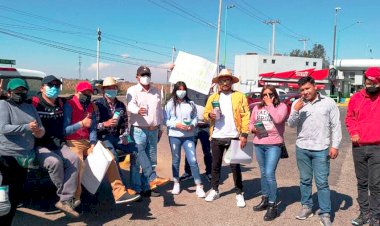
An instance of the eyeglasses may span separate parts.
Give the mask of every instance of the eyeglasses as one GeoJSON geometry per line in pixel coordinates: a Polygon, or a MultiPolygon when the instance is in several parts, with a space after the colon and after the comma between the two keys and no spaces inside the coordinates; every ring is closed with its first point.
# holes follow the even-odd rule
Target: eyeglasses
{"type": "Polygon", "coordinates": [[[274,93],[263,93],[263,97],[268,96],[271,98],[275,97],[274,96],[274,93]]]}
{"type": "Polygon", "coordinates": [[[231,79],[222,79],[218,80],[218,83],[221,84],[227,84],[227,85],[231,84],[231,79]]]}
{"type": "Polygon", "coordinates": [[[52,84],[54,83],[47,83],[46,85],[51,88],[53,87],[60,88],[60,84],[58,83],[52,84]]]}
{"type": "Polygon", "coordinates": [[[142,77],[146,76],[151,77],[151,74],[150,73],[147,73],[139,75],[142,77]]]}

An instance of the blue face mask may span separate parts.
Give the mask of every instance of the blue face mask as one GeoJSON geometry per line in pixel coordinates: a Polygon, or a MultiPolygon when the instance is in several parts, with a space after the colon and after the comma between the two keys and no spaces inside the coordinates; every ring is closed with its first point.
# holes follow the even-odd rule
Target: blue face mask
{"type": "Polygon", "coordinates": [[[105,94],[108,98],[113,99],[117,96],[117,90],[113,90],[112,89],[108,90],[105,90],[105,94]]]}
{"type": "Polygon", "coordinates": [[[45,86],[45,93],[48,98],[57,98],[60,93],[60,89],[54,86],[53,87],[45,86]]]}

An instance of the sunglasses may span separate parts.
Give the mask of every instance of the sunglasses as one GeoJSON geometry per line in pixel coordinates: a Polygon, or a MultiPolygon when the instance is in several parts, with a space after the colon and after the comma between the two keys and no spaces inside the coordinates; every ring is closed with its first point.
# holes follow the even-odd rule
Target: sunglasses
{"type": "Polygon", "coordinates": [[[267,94],[263,94],[263,98],[265,96],[269,96],[271,98],[275,97],[274,96],[274,94],[272,93],[265,93],[267,94]]]}
{"type": "Polygon", "coordinates": [[[227,84],[227,85],[231,84],[231,79],[221,79],[217,82],[220,84],[227,84]]]}
{"type": "Polygon", "coordinates": [[[52,84],[54,83],[47,83],[46,85],[51,88],[53,87],[60,88],[60,84],[58,83],[52,84]]]}

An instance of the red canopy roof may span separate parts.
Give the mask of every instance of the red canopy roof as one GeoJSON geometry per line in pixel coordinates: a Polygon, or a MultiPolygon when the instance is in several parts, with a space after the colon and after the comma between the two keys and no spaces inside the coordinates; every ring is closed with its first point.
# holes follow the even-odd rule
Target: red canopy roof
{"type": "Polygon", "coordinates": [[[265,73],[258,75],[262,78],[271,78],[288,79],[292,78],[293,79],[298,79],[303,77],[310,76],[314,78],[316,80],[324,80],[328,76],[329,70],[329,69],[316,70],[313,68],[309,69],[307,69],[299,71],[294,70],[290,71],[281,72],[277,73],[272,72],[268,73],[265,73]]]}

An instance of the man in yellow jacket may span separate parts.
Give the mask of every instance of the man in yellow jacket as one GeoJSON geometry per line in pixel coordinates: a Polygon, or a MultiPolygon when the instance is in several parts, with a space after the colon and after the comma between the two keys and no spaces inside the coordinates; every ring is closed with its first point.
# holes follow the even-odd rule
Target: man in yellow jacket
{"type": "MultiPolygon", "coordinates": [[[[208,202],[214,201],[215,199],[219,198],[219,184],[222,161],[224,151],[228,149],[231,143],[231,140],[240,140],[240,145],[242,149],[246,144],[249,130],[249,110],[247,100],[244,94],[240,92],[232,90],[232,85],[240,80],[237,77],[233,76],[231,71],[227,69],[223,69],[218,76],[211,81],[219,85],[219,91],[209,97],[204,112],[204,120],[210,122],[210,131],[212,155],[212,178],[211,180],[212,188],[205,199],[208,202]]],[[[243,194],[242,177],[240,166],[240,164],[230,164],[233,176],[235,187],[237,206],[241,208],[245,207],[245,203],[243,194]]]]}

